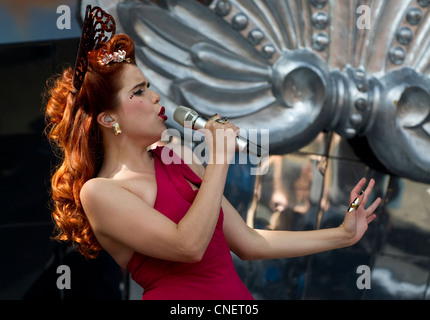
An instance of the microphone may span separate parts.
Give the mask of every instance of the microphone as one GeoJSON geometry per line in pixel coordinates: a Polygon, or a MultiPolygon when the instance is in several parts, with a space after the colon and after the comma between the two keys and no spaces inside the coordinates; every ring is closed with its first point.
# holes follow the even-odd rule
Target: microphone
{"type": "MultiPolygon", "coordinates": [[[[173,116],[174,120],[182,126],[185,127],[185,123],[191,123],[192,129],[196,130],[205,128],[208,119],[200,115],[195,111],[189,108],[183,106],[179,106],[175,111],[173,116]]],[[[260,146],[249,141],[243,137],[237,136],[236,139],[236,146],[239,151],[255,156],[259,157],[263,156],[268,155],[268,152],[260,146]]]]}

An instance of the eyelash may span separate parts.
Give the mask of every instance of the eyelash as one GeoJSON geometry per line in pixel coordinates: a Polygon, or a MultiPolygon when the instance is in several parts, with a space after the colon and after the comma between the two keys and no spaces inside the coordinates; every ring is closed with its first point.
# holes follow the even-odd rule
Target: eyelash
{"type": "MultiPolygon", "coordinates": [[[[143,91],[145,90],[140,89],[135,92],[133,92],[133,95],[140,95],[145,92],[143,91]]],[[[149,88],[150,87],[150,83],[147,83],[146,88],[149,88]]]]}

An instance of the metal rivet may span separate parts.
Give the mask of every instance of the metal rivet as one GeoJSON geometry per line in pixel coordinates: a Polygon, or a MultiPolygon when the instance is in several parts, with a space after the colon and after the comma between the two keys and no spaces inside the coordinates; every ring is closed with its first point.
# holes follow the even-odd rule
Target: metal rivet
{"type": "Polygon", "coordinates": [[[316,28],[321,30],[326,28],[329,22],[329,18],[327,14],[324,12],[317,12],[312,15],[312,22],[313,24],[316,28]]]}
{"type": "Polygon", "coordinates": [[[350,123],[354,126],[358,126],[363,122],[363,118],[361,114],[352,114],[350,118],[350,123]]]}
{"type": "Polygon", "coordinates": [[[399,43],[403,45],[409,45],[411,42],[414,36],[414,35],[411,29],[407,27],[403,27],[399,29],[396,34],[396,38],[399,43]]]}
{"type": "Polygon", "coordinates": [[[248,39],[254,46],[260,44],[261,42],[265,37],[262,31],[258,29],[252,29],[248,36],[248,39]]]}
{"type": "Polygon", "coordinates": [[[320,9],[324,8],[327,3],[327,0],[311,0],[311,3],[315,8],[320,9]]]}
{"type": "Polygon", "coordinates": [[[418,4],[422,7],[425,8],[430,6],[430,0],[418,0],[418,4]]]}
{"type": "Polygon", "coordinates": [[[389,55],[391,62],[397,65],[399,65],[403,63],[406,57],[406,53],[404,49],[400,47],[394,47],[390,49],[389,55]]]}
{"type": "Polygon", "coordinates": [[[239,13],[235,15],[232,20],[232,25],[234,29],[238,30],[242,30],[246,28],[248,24],[248,19],[246,15],[242,13],[239,13]]]}
{"type": "Polygon", "coordinates": [[[355,77],[358,79],[364,79],[366,75],[364,71],[360,69],[356,69],[358,70],[355,70],[355,77]]]}
{"type": "Polygon", "coordinates": [[[231,3],[227,0],[219,0],[216,5],[215,10],[216,14],[222,17],[223,17],[229,14],[232,8],[232,7],[231,3]]]}
{"type": "Polygon", "coordinates": [[[275,49],[272,45],[266,45],[264,46],[262,51],[265,56],[269,59],[271,59],[275,53],[276,50],[275,49]]]}
{"type": "Polygon", "coordinates": [[[360,92],[364,93],[367,92],[367,87],[366,83],[362,82],[360,82],[357,84],[357,88],[360,92]]]}
{"type": "Polygon", "coordinates": [[[366,110],[368,106],[368,104],[366,100],[362,98],[358,99],[357,99],[355,103],[355,106],[357,110],[362,111],[366,110]]]}
{"type": "Polygon", "coordinates": [[[421,21],[423,18],[423,14],[419,8],[411,8],[407,14],[406,18],[409,24],[414,25],[418,25],[421,21]]]}
{"type": "Polygon", "coordinates": [[[330,42],[330,40],[327,34],[325,33],[318,33],[313,35],[313,48],[317,50],[318,51],[322,51],[326,49],[330,42]]]}

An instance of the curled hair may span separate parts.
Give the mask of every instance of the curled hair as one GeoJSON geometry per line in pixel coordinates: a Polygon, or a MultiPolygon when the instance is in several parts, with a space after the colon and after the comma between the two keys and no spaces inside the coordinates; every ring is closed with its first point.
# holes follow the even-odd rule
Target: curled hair
{"type": "Polygon", "coordinates": [[[125,50],[132,63],[135,64],[134,44],[127,35],[116,35],[107,44],[88,54],[89,66],[80,91],[76,93],[73,86],[73,69],[69,67],[64,70],[62,74],[53,77],[47,81],[46,101],[48,100],[45,113],[47,125],[45,131],[53,147],[58,150],[61,161],[52,176],[51,183],[51,192],[53,207],[52,214],[55,225],[55,232],[54,239],[61,241],[67,241],[77,244],[79,251],[86,257],[95,258],[102,249],[93,232],[87,217],[84,212],[80,200],[80,191],[85,182],[97,175],[103,160],[103,151],[102,136],[97,121],[97,117],[100,112],[115,109],[118,103],[117,93],[120,89],[118,85],[124,63],[113,63],[103,66],[98,61],[103,54],[125,50]]]}

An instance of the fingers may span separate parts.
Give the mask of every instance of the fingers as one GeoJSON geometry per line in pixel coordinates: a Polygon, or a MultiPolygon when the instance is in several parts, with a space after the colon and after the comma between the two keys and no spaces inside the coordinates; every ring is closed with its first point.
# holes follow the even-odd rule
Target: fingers
{"type": "Polygon", "coordinates": [[[370,180],[365,190],[363,190],[367,180],[363,177],[354,188],[351,192],[351,201],[353,201],[358,197],[360,200],[360,205],[365,205],[370,195],[371,194],[375,184],[375,180],[373,179],[370,180]]]}
{"type": "Polygon", "coordinates": [[[372,214],[366,218],[367,224],[369,224],[374,220],[376,219],[376,215],[374,214],[372,214]]]}
{"type": "Polygon", "coordinates": [[[367,180],[364,178],[363,177],[353,189],[352,188],[351,195],[351,201],[353,201],[356,197],[360,196],[361,191],[362,191],[367,180]]]}
{"type": "Polygon", "coordinates": [[[236,134],[238,133],[240,129],[226,118],[224,118],[217,114],[210,118],[207,122],[205,126],[205,129],[215,132],[215,131],[220,129],[226,131],[231,128],[236,134]]]}
{"type": "Polygon", "coordinates": [[[223,164],[229,164],[234,157],[236,149],[236,139],[239,134],[239,128],[227,119],[220,116],[221,115],[216,114],[208,120],[203,130],[209,150],[210,157],[208,163],[223,164]]]}
{"type": "Polygon", "coordinates": [[[370,180],[367,186],[363,191],[363,189],[367,180],[363,177],[358,183],[351,192],[351,201],[355,201],[355,199],[359,198],[359,205],[360,211],[364,214],[366,218],[368,223],[374,220],[376,216],[374,212],[380,204],[382,200],[381,198],[377,198],[369,207],[365,208],[366,205],[375,185],[375,180],[373,179],[370,180]]]}
{"type": "Polygon", "coordinates": [[[381,198],[377,198],[365,211],[366,212],[366,216],[368,216],[368,217],[372,215],[373,215],[374,212],[380,204],[382,200],[381,198]]]}
{"type": "Polygon", "coordinates": [[[366,219],[368,224],[372,222],[372,221],[376,219],[376,215],[374,212],[381,202],[382,201],[380,197],[373,202],[371,206],[369,206],[366,210],[366,219]]]}

